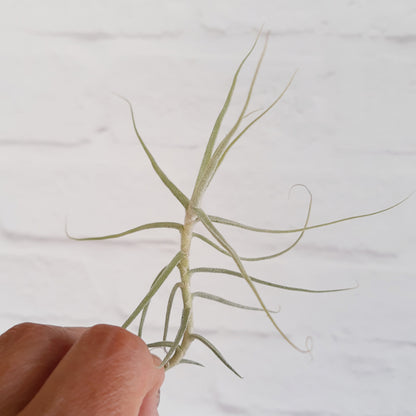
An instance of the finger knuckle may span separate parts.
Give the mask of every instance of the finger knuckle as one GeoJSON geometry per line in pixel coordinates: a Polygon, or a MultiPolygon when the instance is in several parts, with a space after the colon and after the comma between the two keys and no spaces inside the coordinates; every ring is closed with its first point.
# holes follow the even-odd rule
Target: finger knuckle
{"type": "Polygon", "coordinates": [[[21,340],[36,340],[36,342],[41,342],[47,340],[56,333],[51,327],[46,325],[33,323],[29,322],[23,322],[25,323],[20,323],[14,326],[7,331],[5,335],[14,338],[16,341],[21,340]]]}
{"type": "Polygon", "coordinates": [[[58,327],[57,327],[27,322],[16,324],[0,337],[0,346],[7,349],[9,347],[13,346],[14,349],[18,349],[30,347],[32,351],[48,351],[52,349],[67,349],[67,341],[62,330],[58,327]]]}
{"type": "Polygon", "coordinates": [[[85,332],[83,336],[84,340],[86,343],[105,350],[105,354],[112,357],[128,355],[130,358],[135,355],[140,355],[141,357],[145,357],[149,356],[148,360],[151,360],[146,344],[137,336],[122,328],[115,326],[103,324],[99,324],[92,327],[85,332]]]}

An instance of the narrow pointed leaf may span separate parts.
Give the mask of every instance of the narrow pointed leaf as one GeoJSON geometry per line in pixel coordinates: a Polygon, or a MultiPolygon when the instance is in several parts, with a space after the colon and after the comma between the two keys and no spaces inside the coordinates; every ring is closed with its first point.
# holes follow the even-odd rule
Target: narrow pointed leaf
{"type": "Polygon", "coordinates": [[[162,367],[166,364],[176,351],[176,350],[179,346],[186,329],[189,321],[190,313],[190,308],[184,308],[182,314],[181,323],[173,344],[170,348],[164,359],[162,361],[160,365],[160,367],[162,367]]]}
{"type": "Polygon", "coordinates": [[[227,251],[223,249],[211,240],[205,236],[199,233],[193,233],[192,235],[197,238],[211,246],[223,254],[230,256],[228,252],[227,251]]]}
{"type": "Polygon", "coordinates": [[[209,163],[214,163],[214,161],[219,159],[221,155],[225,150],[232,137],[237,130],[246,113],[252,94],[257,77],[265,54],[267,48],[268,40],[268,34],[267,34],[262,52],[259,59],[251,81],[248,93],[244,104],[239,116],[237,120],[225,137],[221,142],[215,151],[211,162],[209,163]]]}
{"type": "Polygon", "coordinates": [[[143,309],[149,302],[150,300],[155,294],[167,278],[174,268],[181,260],[183,258],[183,254],[180,250],[174,257],[171,261],[164,269],[157,280],[156,280],[147,294],[136,308],[123,324],[121,328],[127,328],[143,309]]]}
{"type": "MultiPolygon", "coordinates": [[[[290,246],[283,250],[269,255],[257,257],[252,257],[240,256],[241,261],[249,261],[253,262],[256,261],[260,261],[274,258],[284,254],[289,251],[297,245],[300,240],[301,236],[300,235],[290,246]]],[[[231,255],[225,250],[205,236],[201,234],[197,233],[193,233],[193,236],[199,239],[214,248],[218,251],[227,256],[231,257],[231,255]]]]}
{"type": "Polygon", "coordinates": [[[81,241],[102,240],[122,237],[123,236],[141,231],[150,229],[169,228],[175,229],[181,231],[183,227],[183,225],[179,223],[173,222],[157,222],[153,223],[150,223],[139,226],[119,233],[101,236],[77,238],[70,235],[67,230],[67,223],[65,229],[67,237],[73,240],[81,241]]]}
{"type": "Polygon", "coordinates": [[[144,307],[140,317],[140,322],[138,331],[138,335],[141,339],[142,338],[145,321],[148,310],[150,303],[151,300],[149,300],[149,303],[144,307]]]}
{"type": "Polygon", "coordinates": [[[187,364],[196,365],[201,367],[205,367],[204,365],[196,361],[188,359],[183,359],[179,361],[179,364],[187,364]]]}
{"type": "MultiPolygon", "coordinates": [[[[299,236],[290,246],[283,250],[269,255],[254,257],[239,256],[241,261],[251,261],[249,262],[261,261],[271,259],[282,255],[286,253],[292,249],[297,245],[300,240],[299,236]]],[[[198,235],[200,236],[195,236],[197,237],[211,246],[223,254],[228,255],[226,256],[232,257],[229,253],[204,236],[198,235]]]]}
{"type": "Polygon", "coordinates": [[[166,313],[165,318],[164,330],[163,335],[163,340],[166,340],[167,336],[170,318],[171,310],[173,303],[173,302],[177,289],[181,287],[183,283],[179,282],[173,286],[168,301],[166,313]]]}
{"type": "Polygon", "coordinates": [[[261,118],[277,104],[288,90],[296,74],[296,71],[290,79],[288,83],[280,95],[258,116],[247,125],[233,140],[222,153],[217,162],[216,165],[214,174],[222,163],[226,155],[234,144],[242,137],[247,130],[261,118]]]}
{"type": "Polygon", "coordinates": [[[261,28],[255,40],[255,41],[250,49],[239,65],[234,75],[231,86],[223,106],[217,118],[212,131],[207,145],[204,154],[203,158],[197,178],[196,184],[200,183],[201,176],[202,176],[211,157],[215,144],[216,139],[218,135],[222,122],[230,104],[239,74],[244,64],[254,49],[258,41],[259,37],[261,33],[261,28]]]}
{"type": "MultiPolygon", "coordinates": [[[[246,258],[246,261],[257,261],[269,259],[282,255],[293,249],[299,242],[302,238],[305,232],[305,230],[303,230],[294,242],[289,246],[285,249],[277,253],[270,255],[266,256],[258,257],[254,260],[255,259],[247,260],[246,258]]],[[[312,194],[309,189],[305,185],[301,184],[297,184],[292,187],[292,189],[297,186],[303,187],[308,193],[310,198],[309,201],[307,214],[306,219],[304,224],[304,228],[307,227],[310,217],[312,205],[312,194]]]]}
{"type": "MultiPolygon", "coordinates": [[[[245,261],[260,261],[270,259],[277,257],[286,253],[295,247],[299,242],[303,236],[305,231],[304,229],[307,225],[309,220],[312,206],[312,195],[309,189],[305,185],[301,184],[295,184],[292,188],[299,186],[304,188],[308,193],[310,198],[308,206],[308,211],[303,230],[298,237],[290,246],[283,250],[273,254],[264,256],[256,257],[247,257],[239,256],[240,260],[245,261]]],[[[198,238],[207,243],[222,253],[230,256],[231,254],[226,250],[224,250],[220,247],[207,238],[196,233],[193,235],[198,238]]],[[[211,219],[208,217],[209,221],[211,219]]]]}
{"type": "MultiPolygon", "coordinates": [[[[142,337],[145,320],[148,310],[151,300],[151,298],[145,307],[144,307],[142,312],[141,314],[139,327],[138,332],[138,336],[141,337],[142,337]]],[[[159,273],[156,277],[152,283],[151,287],[153,287],[155,283],[156,282],[157,282],[160,277],[161,273],[162,274],[166,267],[164,267],[159,273]]]]}
{"type": "Polygon", "coordinates": [[[208,347],[220,360],[224,365],[228,368],[236,375],[240,378],[243,378],[227,361],[215,346],[209,341],[204,337],[198,334],[192,334],[193,338],[198,340],[208,347]]]}
{"type": "MultiPolygon", "coordinates": [[[[198,297],[210,300],[224,304],[228,306],[230,306],[242,309],[254,311],[263,311],[263,308],[253,307],[234,302],[218,296],[209,293],[203,292],[201,292],[197,291],[199,292],[195,292],[191,295],[194,297],[198,297]]],[[[278,313],[278,311],[273,310],[269,310],[270,313],[278,313]]]]}
{"type": "Polygon", "coordinates": [[[156,348],[167,347],[171,347],[175,344],[174,343],[173,341],[169,341],[163,340],[165,341],[160,341],[147,344],[147,347],[150,348],[156,348]]]}
{"type": "Polygon", "coordinates": [[[188,206],[189,200],[179,189],[167,176],[162,170],[159,166],[151,153],[145,144],[141,137],[139,133],[136,125],[134,113],[132,105],[130,101],[124,97],[118,95],[118,97],[126,101],[129,106],[132,120],[134,129],[137,137],[141,145],[147,156],[150,161],[153,168],[156,173],[165,185],[178,200],[185,208],[188,206]]]}
{"type": "Polygon", "coordinates": [[[271,315],[268,311],[260,295],[254,285],[251,279],[247,273],[243,265],[241,260],[233,248],[229,244],[222,235],[216,228],[205,213],[204,211],[197,207],[195,210],[200,220],[206,228],[213,236],[230,254],[241,273],[253,292],[267,316],[275,328],[281,335],[292,347],[301,352],[306,353],[310,352],[310,348],[303,349],[294,344],[279,327],[271,315]]]}
{"type": "MultiPolygon", "coordinates": [[[[283,250],[272,254],[263,256],[255,257],[239,256],[241,261],[251,261],[249,262],[268,260],[282,255],[286,253],[295,247],[299,242],[303,235],[300,235],[290,246],[283,250]]],[[[208,238],[198,233],[193,233],[193,236],[208,244],[215,249],[225,255],[232,257],[229,252],[223,249],[208,238]]]]}
{"type": "Polygon", "coordinates": [[[357,219],[363,218],[375,215],[391,210],[396,207],[402,204],[414,194],[412,193],[405,198],[394,204],[383,209],[364,214],[357,215],[343,218],[331,221],[324,223],[312,225],[303,228],[291,229],[270,229],[262,228],[244,224],[228,219],[216,216],[209,216],[209,219],[213,222],[236,227],[251,231],[263,233],[274,233],[278,234],[291,233],[295,233],[309,230],[322,227],[328,226],[342,222],[357,219]]]}
{"type": "Polygon", "coordinates": [[[206,168],[201,176],[200,181],[196,185],[194,194],[202,194],[208,186],[215,174],[218,162],[221,158],[221,156],[226,149],[230,141],[240,125],[243,119],[250,101],[252,93],[257,77],[260,68],[264,57],[268,42],[268,34],[267,34],[262,52],[257,64],[255,71],[252,78],[247,96],[243,107],[237,120],[230,130],[218,146],[207,164],[206,168]]]}
{"type": "Polygon", "coordinates": [[[243,119],[248,117],[253,114],[259,111],[262,111],[262,109],[258,109],[251,111],[245,114],[244,113],[243,119]]]}
{"type": "MultiPolygon", "coordinates": [[[[324,293],[337,292],[351,290],[358,288],[358,283],[354,286],[350,287],[334,289],[319,290],[315,290],[295,287],[278,284],[271,282],[263,280],[250,276],[252,281],[259,284],[290,291],[296,291],[310,293],[324,293]]],[[[233,271],[228,269],[218,268],[199,267],[190,270],[190,274],[202,273],[225,274],[241,278],[244,278],[240,272],[233,271]]]]}

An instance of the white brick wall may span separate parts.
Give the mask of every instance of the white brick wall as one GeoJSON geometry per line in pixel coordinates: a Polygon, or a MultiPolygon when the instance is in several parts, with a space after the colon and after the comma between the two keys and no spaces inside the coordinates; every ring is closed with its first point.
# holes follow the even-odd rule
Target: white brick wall
{"type": "MultiPolygon", "coordinates": [[[[296,67],[300,70],[284,101],[242,140],[225,163],[204,202],[207,211],[249,223],[282,228],[300,224],[306,209],[307,197],[299,190],[287,201],[287,191],[293,183],[306,183],[314,194],[313,223],[375,210],[399,200],[415,188],[416,154],[414,110],[416,106],[416,6],[412,0],[384,1],[191,1],[2,1],[0,17],[0,277],[0,331],[26,320],[65,325],[89,325],[100,322],[120,324],[144,294],[154,276],[178,249],[176,232],[150,232],[115,241],[79,243],[67,240],[63,230],[67,215],[70,231],[78,235],[111,233],[155,220],[181,220],[183,212],[153,173],[134,136],[125,104],[110,94],[115,91],[133,100],[142,134],[162,166],[184,192],[189,194],[203,149],[233,73],[262,22],[271,32],[270,45],[256,86],[252,108],[265,107],[280,92],[296,67]]],[[[248,264],[250,273],[284,283],[319,288],[344,286],[359,281],[359,290],[339,294],[313,295],[276,292],[263,294],[270,304],[283,306],[277,321],[298,345],[306,335],[314,336],[314,360],[292,350],[274,331],[264,316],[199,301],[195,326],[218,346],[245,378],[237,379],[201,346],[192,347],[191,356],[206,363],[207,369],[179,367],[169,372],[162,395],[161,415],[191,414],[206,415],[359,416],[416,415],[415,249],[415,198],[387,214],[308,233],[295,251],[264,264],[248,264]]],[[[230,232],[230,237],[243,255],[268,253],[288,243],[289,239],[230,232]]],[[[195,285],[208,291],[226,293],[235,300],[255,302],[245,284],[227,278],[199,277],[195,285]]],[[[157,340],[163,320],[160,315],[170,288],[164,288],[151,312],[146,341],[157,340]]],[[[229,264],[198,243],[195,247],[194,266],[229,264]]],[[[255,60],[251,59],[241,78],[228,125],[240,107],[255,60]]]]}

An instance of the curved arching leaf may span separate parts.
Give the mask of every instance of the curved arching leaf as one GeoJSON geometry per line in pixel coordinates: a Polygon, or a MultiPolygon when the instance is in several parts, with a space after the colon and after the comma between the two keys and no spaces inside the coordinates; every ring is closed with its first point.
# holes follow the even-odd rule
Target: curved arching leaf
{"type": "Polygon", "coordinates": [[[185,332],[191,315],[191,311],[190,308],[185,307],[183,310],[182,314],[180,327],[178,331],[173,344],[162,361],[160,365],[160,367],[162,367],[166,364],[176,351],[176,350],[179,346],[183,336],[185,332]]]}
{"type": "Polygon", "coordinates": [[[236,227],[251,231],[263,233],[274,233],[279,234],[292,233],[296,233],[309,230],[332,225],[343,222],[367,217],[377,215],[381,213],[386,212],[402,204],[414,194],[412,193],[408,195],[408,196],[396,203],[380,210],[374,211],[368,213],[351,216],[323,223],[312,225],[307,226],[302,228],[286,229],[270,229],[252,226],[228,219],[216,216],[208,215],[209,219],[214,223],[217,223],[236,227]]]}
{"type": "MultiPolygon", "coordinates": [[[[143,309],[141,314],[139,327],[138,332],[138,336],[141,337],[142,337],[145,320],[148,310],[151,300],[151,298],[149,301],[143,309]]],[[[151,287],[153,287],[160,277],[160,276],[164,271],[166,267],[164,267],[159,273],[156,277],[152,283],[151,287]]]]}
{"type": "Polygon", "coordinates": [[[147,294],[140,303],[123,324],[121,328],[127,328],[149,302],[151,298],[152,298],[163,283],[167,278],[177,264],[183,259],[183,254],[180,250],[174,257],[171,261],[164,269],[157,279],[154,282],[152,286],[147,294]]]}
{"type": "Polygon", "coordinates": [[[303,349],[294,344],[280,328],[275,321],[269,312],[256,288],[255,287],[251,279],[247,273],[243,265],[241,260],[235,251],[216,228],[208,217],[203,210],[199,208],[195,208],[195,212],[197,213],[198,217],[202,223],[206,228],[213,236],[230,254],[241,273],[253,292],[267,316],[275,328],[281,335],[292,347],[301,352],[306,353],[310,352],[310,348],[303,349]]]}
{"type": "MultiPolygon", "coordinates": [[[[358,283],[354,286],[350,287],[333,289],[326,289],[320,290],[308,289],[283,285],[263,280],[250,276],[251,280],[256,283],[263,285],[281,289],[285,290],[302,292],[311,293],[325,293],[346,291],[355,289],[358,287],[358,283]]],[[[221,268],[200,267],[198,268],[191,269],[189,273],[192,275],[199,273],[225,274],[245,279],[244,276],[239,272],[232,270],[221,268]]]]}
{"type": "Polygon", "coordinates": [[[240,63],[234,75],[230,88],[223,106],[217,118],[212,131],[206,147],[201,165],[198,174],[195,186],[194,191],[198,188],[201,178],[204,174],[208,163],[211,158],[215,143],[217,137],[223,120],[229,107],[235,88],[238,77],[241,70],[244,64],[253,51],[257,43],[263,29],[260,29],[254,42],[250,49],[243,59],[240,63]]]}
{"type": "Polygon", "coordinates": [[[220,360],[224,365],[228,368],[236,375],[240,378],[243,378],[227,361],[224,357],[214,345],[204,337],[202,335],[196,334],[192,334],[192,338],[199,340],[201,342],[209,348],[220,360]]]}
{"type": "Polygon", "coordinates": [[[69,234],[67,228],[67,222],[65,225],[65,230],[67,237],[73,240],[82,241],[102,240],[116,238],[135,233],[144,230],[166,228],[175,229],[180,231],[183,229],[183,225],[179,223],[173,222],[156,222],[152,223],[144,224],[140,226],[118,233],[100,236],[90,237],[74,237],[69,234]]]}
{"type": "Polygon", "coordinates": [[[174,298],[177,290],[182,286],[182,282],[179,282],[174,285],[172,289],[168,300],[166,313],[165,316],[165,320],[163,336],[163,340],[166,340],[167,336],[170,318],[171,310],[173,303],[174,298]]]}
{"type": "MultiPolygon", "coordinates": [[[[198,297],[210,300],[227,305],[228,306],[234,307],[247,310],[254,311],[263,311],[263,309],[261,308],[249,306],[234,302],[226,299],[206,292],[199,291],[191,293],[193,297],[198,297]]],[[[280,311],[270,310],[268,311],[271,313],[277,313],[280,311]]]]}
{"type": "Polygon", "coordinates": [[[114,94],[123,100],[128,104],[130,111],[133,125],[135,133],[153,168],[156,173],[165,185],[177,199],[186,209],[189,203],[189,199],[185,195],[167,176],[162,170],[145,144],[140,135],[137,128],[133,108],[131,102],[126,98],[120,95],[114,94]]]}

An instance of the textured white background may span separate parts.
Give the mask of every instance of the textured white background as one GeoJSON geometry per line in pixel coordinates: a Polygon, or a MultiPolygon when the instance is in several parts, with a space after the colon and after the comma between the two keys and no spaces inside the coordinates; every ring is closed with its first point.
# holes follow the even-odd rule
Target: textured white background
{"type": "MultiPolygon", "coordinates": [[[[233,73],[262,23],[271,31],[270,44],[255,90],[251,109],[264,108],[281,91],[295,69],[300,69],[285,99],[241,140],[220,170],[202,205],[210,213],[257,225],[284,228],[302,224],[308,198],[300,188],[288,200],[287,191],[293,183],[306,183],[314,193],[313,223],[380,209],[402,198],[415,188],[416,160],[415,120],[416,96],[416,6],[413,0],[347,1],[266,0],[248,1],[30,1],[0,0],[0,331],[24,320],[63,325],[90,325],[101,322],[119,325],[141,299],[155,275],[178,250],[176,231],[153,231],[105,242],[73,242],[64,237],[65,216],[72,234],[95,235],[121,231],[146,222],[182,219],[182,210],[154,174],[133,133],[127,107],[111,93],[123,94],[133,101],[142,135],[165,171],[184,192],[189,195],[210,129],[222,104],[233,73]]],[[[341,287],[360,282],[358,291],[320,295],[262,291],[269,305],[283,307],[277,321],[296,344],[302,345],[307,334],[314,338],[313,360],[293,350],[273,329],[262,313],[241,311],[199,300],[196,312],[196,329],[214,343],[245,378],[237,379],[202,346],[194,344],[189,357],[205,362],[206,369],[183,365],[169,372],[162,392],[161,415],[240,415],[353,416],[416,415],[416,348],[415,197],[402,206],[379,216],[309,232],[294,252],[262,264],[248,263],[249,273],[278,282],[314,288],[341,287]]],[[[273,253],[295,237],[266,236],[223,228],[242,256],[273,253]]],[[[254,305],[255,301],[244,281],[203,275],[195,278],[195,287],[254,305]]],[[[159,339],[168,290],[178,276],[173,276],[151,308],[145,339],[149,342],[159,339]]],[[[259,51],[243,71],[225,128],[230,126],[240,107],[259,51]]],[[[199,242],[195,244],[193,266],[232,265],[199,242]]]]}

